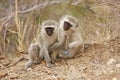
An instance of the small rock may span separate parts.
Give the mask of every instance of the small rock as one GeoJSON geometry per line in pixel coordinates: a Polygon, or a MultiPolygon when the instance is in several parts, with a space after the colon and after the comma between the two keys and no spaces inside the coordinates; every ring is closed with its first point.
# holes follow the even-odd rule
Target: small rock
{"type": "Polygon", "coordinates": [[[57,80],[66,80],[63,78],[57,78],[57,80]]]}
{"type": "Polygon", "coordinates": [[[111,79],[113,80],[117,80],[116,76],[115,78],[111,79]]]}
{"type": "Polygon", "coordinates": [[[30,71],[31,69],[32,68],[28,68],[27,71],[30,71]]]}
{"type": "Polygon", "coordinates": [[[18,75],[14,73],[10,73],[9,75],[11,80],[12,79],[18,78],[18,75]]]}
{"type": "Polygon", "coordinates": [[[108,60],[107,65],[110,65],[116,62],[116,60],[111,58],[110,60],[109,58],[109,62],[108,60]]]}
{"type": "Polygon", "coordinates": [[[120,68],[120,63],[115,65],[117,66],[115,67],[120,68]]]}

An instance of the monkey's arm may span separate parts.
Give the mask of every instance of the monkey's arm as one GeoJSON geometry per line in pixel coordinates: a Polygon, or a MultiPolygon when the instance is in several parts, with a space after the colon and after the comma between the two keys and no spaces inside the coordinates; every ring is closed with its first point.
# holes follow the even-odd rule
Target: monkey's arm
{"type": "Polygon", "coordinates": [[[63,45],[65,41],[65,36],[60,36],[62,37],[58,38],[58,41],[51,46],[50,49],[53,50],[57,49],[63,45]]]}
{"type": "Polygon", "coordinates": [[[74,34],[73,38],[73,42],[69,43],[68,47],[71,48],[75,48],[81,46],[83,43],[83,39],[80,32],[76,30],[76,32],[74,34]],[[79,35],[78,36],[78,34],[79,34],[79,35]]]}

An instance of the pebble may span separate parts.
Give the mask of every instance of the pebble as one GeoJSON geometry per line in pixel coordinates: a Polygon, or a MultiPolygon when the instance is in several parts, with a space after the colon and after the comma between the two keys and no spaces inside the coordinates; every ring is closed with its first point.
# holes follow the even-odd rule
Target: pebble
{"type": "Polygon", "coordinates": [[[28,68],[27,71],[30,71],[31,69],[32,68],[28,68]]]}
{"type": "Polygon", "coordinates": [[[9,73],[10,79],[13,79],[18,78],[18,74],[14,73],[9,73]]]}
{"type": "Polygon", "coordinates": [[[120,63],[115,65],[117,66],[115,67],[120,68],[120,63]]]}
{"type": "Polygon", "coordinates": [[[115,78],[111,79],[113,80],[117,80],[116,76],[115,78]]]}
{"type": "Polygon", "coordinates": [[[112,65],[110,64],[116,63],[116,60],[112,58],[108,60],[110,61],[107,62],[107,65],[112,65]]]}

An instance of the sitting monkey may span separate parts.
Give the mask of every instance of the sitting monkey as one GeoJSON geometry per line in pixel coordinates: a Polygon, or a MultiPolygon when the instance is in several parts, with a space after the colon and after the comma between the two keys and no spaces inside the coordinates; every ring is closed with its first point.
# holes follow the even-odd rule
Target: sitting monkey
{"type": "Polygon", "coordinates": [[[28,51],[30,58],[28,62],[25,66],[25,70],[26,69],[32,65],[33,62],[38,63],[44,58],[46,62],[47,66],[47,67],[51,67],[52,66],[51,61],[54,62],[55,58],[54,60],[54,55],[56,55],[57,51],[54,51],[50,50],[50,47],[57,41],[58,33],[58,22],[57,22],[53,20],[47,20],[43,22],[41,26],[40,34],[38,36],[37,41],[33,44],[31,44],[29,49],[28,51]],[[51,54],[51,58],[50,57],[50,52],[51,54]],[[51,59],[52,58],[52,61],[51,59]]]}
{"type": "Polygon", "coordinates": [[[80,32],[78,28],[78,22],[76,18],[72,16],[68,15],[63,16],[60,20],[59,31],[58,35],[59,33],[58,38],[58,42],[55,43],[52,47],[52,49],[58,49],[60,53],[59,54],[60,57],[65,58],[71,58],[75,56],[79,51],[80,50],[83,43],[83,39],[80,32]],[[68,49],[67,50],[65,49],[66,45],[68,49]],[[63,49],[60,49],[61,48],[63,49]]]}
{"type": "Polygon", "coordinates": [[[39,52],[40,56],[39,54],[41,60],[42,59],[44,58],[46,62],[47,66],[47,67],[51,67],[52,66],[51,61],[52,61],[51,58],[53,59],[55,54],[56,54],[56,51],[54,51],[50,50],[50,47],[57,41],[58,35],[58,22],[57,22],[53,20],[47,20],[43,22],[41,26],[41,29],[40,34],[37,40],[38,45],[39,43],[40,49],[40,54],[39,52]],[[52,52],[51,55],[52,55],[50,59],[50,52],[52,52]]]}

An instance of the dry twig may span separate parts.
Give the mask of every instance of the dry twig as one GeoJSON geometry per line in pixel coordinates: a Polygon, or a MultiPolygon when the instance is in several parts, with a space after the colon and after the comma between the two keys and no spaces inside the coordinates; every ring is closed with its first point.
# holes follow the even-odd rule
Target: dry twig
{"type": "Polygon", "coordinates": [[[21,57],[13,63],[7,66],[8,67],[14,66],[15,65],[19,62],[25,59],[24,57],[21,57]]]}

